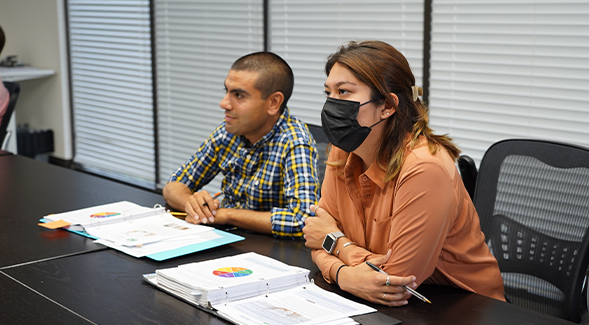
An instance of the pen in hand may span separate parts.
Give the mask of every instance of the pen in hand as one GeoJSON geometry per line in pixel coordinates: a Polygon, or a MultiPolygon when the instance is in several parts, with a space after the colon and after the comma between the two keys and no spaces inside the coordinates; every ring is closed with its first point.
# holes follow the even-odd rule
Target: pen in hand
{"type": "MultiPolygon", "coordinates": [[[[216,193],[212,198],[215,199],[222,195],[223,193],[221,192],[216,193]]],[[[203,207],[208,206],[208,203],[206,202],[202,205],[203,207]]]]}
{"type": "MultiPolygon", "coordinates": [[[[423,301],[431,304],[431,301],[429,300],[424,296],[419,293],[413,289],[405,285],[401,286],[408,291],[413,295],[419,299],[423,301]]],[[[373,269],[378,272],[386,275],[389,276],[389,274],[384,271],[377,266],[367,261],[366,264],[373,269]]]]}
{"type": "MultiPolygon", "coordinates": [[[[177,218],[185,220],[184,219],[186,218],[187,214],[186,212],[169,212],[169,213],[177,218]]],[[[218,192],[211,198],[215,199],[222,195],[223,194],[222,192],[218,192]]],[[[203,207],[208,206],[207,202],[206,202],[202,205],[203,207]]]]}

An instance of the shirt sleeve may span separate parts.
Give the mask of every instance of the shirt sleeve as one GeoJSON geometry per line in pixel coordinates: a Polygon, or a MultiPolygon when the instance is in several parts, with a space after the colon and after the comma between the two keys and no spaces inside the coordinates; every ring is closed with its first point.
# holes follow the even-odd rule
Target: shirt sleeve
{"type": "MultiPolygon", "coordinates": [[[[326,167],[324,179],[321,188],[322,194],[318,204],[320,207],[333,216],[337,223],[340,230],[342,229],[339,217],[339,210],[337,204],[339,193],[335,184],[335,180],[337,174],[343,174],[343,166],[337,167],[327,165],[326,167]]],[[[330,274],[330,269],[334,264],[343,262],[343,261],[322,249],[312,250],[312,259],[322,273],[324,279],[329,283],[335,282],[335,279],[332,280],[330,274]]],[[[334,147],[332,147],[329,153],[328,161],[344,164],[348,157],[348,154],[334,147]]],[[[349,265],[348,263],[344,262],[345,264],[349,265]]]]}
{"type": "Polygon", "coordinates": [[[300,143],[294,145],[285,156],[283,162],[282,171],[284,182],[284,192],[286,203],[284,208],[278,207],[273,208],[271,212],[272,231],[274,235],[285,237],[303,237],[302,229],[306,218],[310,213],[310,205],[317,203],[318,189],[319,184],[317,170],[317,164],[318,156],[316,148],[308,143],[300,143]]]}
{"type": "Polygon", "coordinates": [[[192,156],[179,168],[174,172],[168,182],[179,182],[185,184],[193,193],[199,190],[213,179],[219,173],[220,169],[217,159],[216,148],[218,148],[222,142],[223,138],[223,125],[220,125],[198,149],[196,153],[192,156]]]}
{"type": "Polygon", "coordinates": [[[391,227],[389,234],[388,248],[392,249],[391,259],[382,267],[387,273],[402,276],[415,275],[417,284],[421,283],[433,274],[444,243],[456,216],[455,210],[457,200],[453,185],[453,181],[448,172],[439,162],[422,162],[411,167],[398,182],[393,204],[393,213],[391,227]]]}

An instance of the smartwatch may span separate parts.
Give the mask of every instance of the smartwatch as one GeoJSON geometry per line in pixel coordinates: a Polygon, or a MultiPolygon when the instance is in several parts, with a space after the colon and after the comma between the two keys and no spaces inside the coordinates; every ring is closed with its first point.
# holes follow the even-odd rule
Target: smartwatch
{"type": "Polygon", "coordinates": [[[346,236],[341,232],[334,232],[326,235],[322,245],[323,249],[329,253],[330,255],[333,252],[336,246],[338,238],[346,236]]]}

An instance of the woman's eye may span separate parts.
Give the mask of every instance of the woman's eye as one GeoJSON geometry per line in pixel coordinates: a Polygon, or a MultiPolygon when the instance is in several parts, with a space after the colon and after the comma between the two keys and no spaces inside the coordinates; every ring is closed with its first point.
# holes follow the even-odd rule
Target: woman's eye
{"type": "Polygon", "coordinates": [[[329,91],[325,90],[324,92],[327,97],[329,97],[330,93],[329,91]]]}
{"type": "Polygon", "coordinates": [[[343,89],[339,89],[339,94],[342,95],[346,94],[349,92],[347,90],[343,89]]]}

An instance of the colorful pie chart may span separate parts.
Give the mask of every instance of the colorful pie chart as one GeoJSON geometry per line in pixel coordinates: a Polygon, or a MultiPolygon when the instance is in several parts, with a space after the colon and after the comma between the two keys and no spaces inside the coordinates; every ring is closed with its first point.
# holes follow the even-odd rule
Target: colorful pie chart
{"type": "Polygon", "coordinates": [[[220,268],[213,271],[213,274],[220,277],[231,278],[242,277],[250,275],[254,272],[253,271],[249,269],[240,267],[223,267],[225,268],[220,268]]]}
{"type": "Polygon", "coordinates": [[[104,218],[116,216],[120,215],[120,213],[116,212],[102,212],[100,213],[96,213],[91,215],[90,217],[93,218],[104,218]]]}

